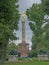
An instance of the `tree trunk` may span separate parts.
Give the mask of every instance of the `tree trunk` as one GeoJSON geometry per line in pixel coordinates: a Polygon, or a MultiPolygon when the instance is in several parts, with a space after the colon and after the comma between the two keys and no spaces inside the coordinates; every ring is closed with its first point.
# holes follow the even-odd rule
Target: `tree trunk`
{"type": "Polygon", "coordinates": [[[1,44],[0,49],[0,56],[1,60],[0,58],[0,63],[3,65],[5,62],[5,50],[4,45],[1,44]]]}
{"type": "Polygon", "coordinates": [[[2,51],[1,63],[4,64],[5,60],[5,56],[4,49],[2,51]]]}

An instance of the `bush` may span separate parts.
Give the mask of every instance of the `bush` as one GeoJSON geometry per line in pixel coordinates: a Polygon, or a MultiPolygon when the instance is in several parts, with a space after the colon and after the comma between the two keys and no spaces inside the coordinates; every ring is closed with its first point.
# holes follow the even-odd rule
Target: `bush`
{"type": "Polygon", "coordinates": [[[22,56],[20,55],[22,54],[18,53],[18,57],[22,56]]]}
{"type": "Polygon", "coordinates": [[[27,59],[25,58],[18,58],[18,61],[27,61],[27,59]]]}
{"type": "Polygon", "coordinates": [[[33,56],[32,52],[29,52],[28,55],[29,58],[32,58],[32,54],[33,56]]]}

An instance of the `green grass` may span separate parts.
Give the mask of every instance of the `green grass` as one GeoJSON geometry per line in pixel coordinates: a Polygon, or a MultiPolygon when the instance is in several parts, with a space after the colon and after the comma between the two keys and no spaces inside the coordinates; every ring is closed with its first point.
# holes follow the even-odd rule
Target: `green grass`
{"type": "Polygon", "coordinates": [[[49,65],[49,62],[35,62],[31,61],[33,62],[15,62],[7,63],[4,65],[49,65]]]}
{"type": "Polygon", "coordinates": [[[38,61],[35,59],[31,59],[33,60],[29,60],[28,62],[6,62],[5,65],[49,65],[49,61],[38,61]]]}

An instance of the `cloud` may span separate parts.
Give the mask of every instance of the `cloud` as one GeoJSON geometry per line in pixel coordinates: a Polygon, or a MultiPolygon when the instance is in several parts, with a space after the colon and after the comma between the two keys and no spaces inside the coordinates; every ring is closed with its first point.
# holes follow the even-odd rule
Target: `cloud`
{"type": "Polygon", "coordinates": [[[14,40],[13,42],[17,45],[22,42],[21,38],[20,40],[14,40]]]}

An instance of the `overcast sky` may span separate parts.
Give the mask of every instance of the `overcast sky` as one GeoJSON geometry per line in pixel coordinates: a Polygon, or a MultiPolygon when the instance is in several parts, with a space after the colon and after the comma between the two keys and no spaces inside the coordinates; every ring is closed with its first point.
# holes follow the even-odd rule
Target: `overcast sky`
{"type": "MultiPolygon", "coordinates": [[[[40,0],[19,0],[18,5],[19,3],[19,9],[18,9],[20,14],[21,14],[26,11],[27,8],[31,7],[33,3],[40,3],[40,0]]],[[[26,27],[25,25],[26,29],[26,43],[27,41],[30,45],[31,47],[32,42],[31,41],[32,35],[32,31],[31,31],[29,26],[29,22],[26,16],[26,25],[25,23],[26,27]]],[[[19,40],[15,41],[16,44],[21,43],[22,39],[22,23],[21,25],[22,20],[20,16],[19,25],[18,23],[19,29],[16,33],[16,34],[19,38],[19,40]]]]}

